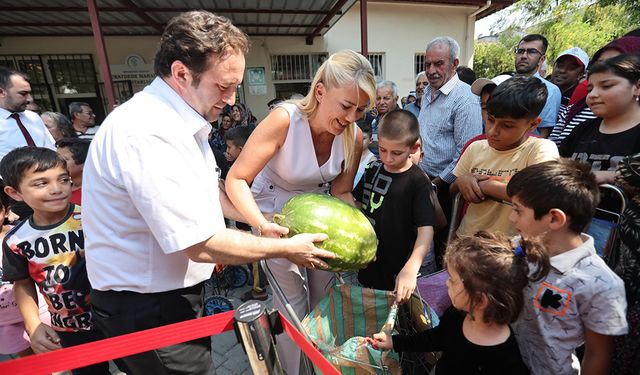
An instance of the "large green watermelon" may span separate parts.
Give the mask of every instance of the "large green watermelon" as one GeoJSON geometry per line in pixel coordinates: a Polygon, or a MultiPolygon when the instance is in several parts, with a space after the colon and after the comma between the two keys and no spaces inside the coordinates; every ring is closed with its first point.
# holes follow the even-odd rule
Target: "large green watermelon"
{"type": "Polygon", "coordinates": [[[360,210],[336,198],[326,195],[311,193],[304,193],[291,198],[284,206],[280,214],[274,216],[274,221],[280,225],[288,228],[290,236],[302,233],[324,233],[328,235],[328,239],[316,246],[332,252],[338,256],[334,259],[326,260],[332,271],[351,271],[361,269],[375,259],[378,241],[374,230],[370,222],[360,210]]]}

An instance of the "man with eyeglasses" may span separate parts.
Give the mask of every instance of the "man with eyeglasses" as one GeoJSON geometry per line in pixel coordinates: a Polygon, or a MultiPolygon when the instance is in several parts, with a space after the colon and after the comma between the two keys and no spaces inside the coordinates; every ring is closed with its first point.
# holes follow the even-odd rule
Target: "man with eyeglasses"
{"type": "Polygon", "coordinates": [[[416,86],[415,90],[416,98],[415,102],[410,103],[405,106],[404,109],[410,111],[418,118],[421,106],[421,101],[424,91],[428,84],[428,80],[425,71],[422,71],[417,74],[415,82],[415,86],[416,86]]]}
{"type": "Polygon", "coordinates": [[[92,139],[96,131],[88,131],[95,126],[95,115],[90,105],[84,102],[73,102],[69,104],[69,113],[72,123],[77,135],[81,138],[92,139]]]}
{"type": "Polygon", "coordinates": [[[516,72],[521,75],[533,76],[541,80],[547,87],[548,94],[546,103],[539,117],[542,119],[536,131],[544,138],[548,137],[556,123],[561,101],[561,94],[560,90],[557,86],[543,78],[538,71],[539,67],[544,63],[548,45],[548,41],[544,36],[537,34],[529,34],[522,38],[515,50],[515,62],[516,72]]]}

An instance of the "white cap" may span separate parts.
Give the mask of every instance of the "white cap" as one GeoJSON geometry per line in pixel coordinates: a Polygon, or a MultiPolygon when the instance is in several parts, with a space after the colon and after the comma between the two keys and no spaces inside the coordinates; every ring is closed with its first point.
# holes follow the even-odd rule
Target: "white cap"
{"type": "Polygon", "coordinates": [[[586,52],[580,48],[578,47],[573,47],[571,48],[566,50],[559,54],[557,58],[556,57],[556,61],[560,58],[564,56],[572,56],[576,59],[579,64],[586,68],[587,67],[589,62],[589,58],[586,52]]]}
{"type": "Polygon", "coordinates": [[[485,78],[480,78],[475,80],[471,86],[471,91],[476,95],[480,96],[482,90],[486,85],[491,84],[499,85],[513,76],[506,74],[502,74],[491,79],[485,78]]]}

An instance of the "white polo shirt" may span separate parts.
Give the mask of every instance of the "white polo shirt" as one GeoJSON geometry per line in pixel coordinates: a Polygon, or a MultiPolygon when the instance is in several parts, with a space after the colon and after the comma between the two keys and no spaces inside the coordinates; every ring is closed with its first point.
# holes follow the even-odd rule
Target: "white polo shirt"
{"type": "Polygon", "coordinates": [[[212,274],[213,264],[194,263],[181,251],[214,235],[225,226],[219,199],[215,158],[206,139],[212,126],[160,78],[156,78],[149,86],[112,112],[103,123],[92,142],[84,168],[83,183],[83,223],[88,275],[93,288],[100,290],[133,291],[143,293],[161,292],[191,286],[208,278],[212,274]]]}
{"type": "MultiPolygon", "coordinates": [[[[15,119],[11,117],[12,112],[0,107],[0,160],[8,153],[14,149],[20,147],[27,146],[27,142],[15,119]]],[[[38,114],[28,110],[19,113],[20,119],[32,138],[36,146],[43,147],[55,150],[55,143],[53,138],[38,114]]]]}

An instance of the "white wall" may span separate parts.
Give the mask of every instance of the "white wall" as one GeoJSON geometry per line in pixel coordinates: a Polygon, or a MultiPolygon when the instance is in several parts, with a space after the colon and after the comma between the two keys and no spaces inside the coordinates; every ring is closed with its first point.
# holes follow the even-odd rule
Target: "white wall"
{"type": "MultiPolygon", "coordinates": [[[[408,92],[415,89],[414,60],[415,53],[424,52],[427,43],[436,36],[447,35],[457,40],[461,48],[460,64],[469,65],[473,52],[467,48],[467,38],[474,38],[473,21],[469,30],[468,15],[478,8],[468,7],[397,3],[393,4],[368,2],[368,49],[370,53],[385,53],[385,79],[394,81],[399,87],[399,97],[406,96],[408,92]]],[[[361,50],[360,33],[360,9],[357,1],[324,36],[315,38],[312,46],[306,45],[303,37],[278,37],[252,38],[252,47],[247,60],[247,66],[264,66],[267,73],[267,96],[252,96],[245,89],[245,97],[257,118],[266,114],[266,102],[275,97],[275,91],[271,80],[269,55],[274,54],[317,53],[322,52],[333,53],[343,49],[361,50]]]]}
{"type": "MultiPolygon", "coordinates": [[[[467,6],[447,6],[401,3],[386,3],[368,2],[368,52],[385,52],[385,79],[394,81],[399,87],[399,97],[405,96],[415,88],[414,77],[414,55],[418,52],[423,52],[427,43],[436,36],[449,35],[458,41],[461,47],[461,64],[468,65],[472,55],[467,38],[473,38],[473,22],[468,22],[468,15],[478,8],[467,6]]],[[[276,96],[271,76],[270,56],[274,54],[285,54],[335,52],[346,48],[360,51],[360,25],[359,2],[356,2],[324,36],[315,38],[313,45],[306,45],[304,37],[255,37],[251,39],[251,49],[246,61],[246,67],[264,67],[266,73],[267,95],[251,95],[245,84],[245,100],[257,118],[261,119],[269,112],[265,104],[276,96]]],[[[0,54],[58,54],[93,53],[97,71],[99,69],[93,37],[3,37],[0,41],[0,54]]],[[[155,36],[141,37],[106,37],[105,41],[110,64],[123,64],[128,55],[137,54],[143,57],[146,63],[152,63],[159,39],[155,36]]]]}

